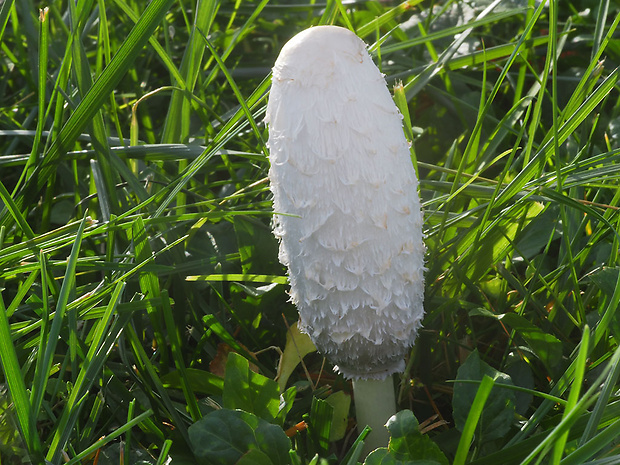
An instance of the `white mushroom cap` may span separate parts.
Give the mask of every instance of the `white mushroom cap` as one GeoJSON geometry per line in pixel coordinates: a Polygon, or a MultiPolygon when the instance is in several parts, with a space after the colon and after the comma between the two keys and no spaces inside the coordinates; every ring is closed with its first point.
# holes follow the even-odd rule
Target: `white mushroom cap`
{"type": "Polygon", "coordinates": [[[269,124],[270,176],[275,211],[274,232],[280,240],[279,260],[288,267],[292,300],[299,310],[301,325],[319,349],[345,377],[358,379],[381,378],[405,370],[404,357],[415,340],[423,315],[423,295],[424,247],[422,233],[422,218],[415,173],[402,127],[402,117],[392,99],[384,78],[369,56],[363,41],[347,29],[333,26],[319,26],[300,32],[284,46],[275,64],[266,120],[269,124]]]}

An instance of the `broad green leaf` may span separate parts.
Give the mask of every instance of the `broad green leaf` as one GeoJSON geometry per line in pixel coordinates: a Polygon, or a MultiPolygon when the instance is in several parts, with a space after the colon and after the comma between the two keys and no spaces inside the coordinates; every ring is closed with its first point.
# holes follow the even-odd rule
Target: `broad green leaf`
{"type": "MultiPolygon", "coordinates": [[[[289,450],[292,445],[281,427],[272,424],[248,412],[223,408],[208,414],[189,428],[189,437],[193,452],[201,465],[228,465],[237,463],[244,455],[253,449],[257,449],[267,456],[273,465],[285,465],[290,464],[289,450]]],[[[261,460],[265,459],[261,454],[261,460]]]]}
{"type": "Polygon", "coordinates": [[[243,455],[235,464],[238,465],[273,465],[274,462],[269,458],[269,456],[262,451],[257,449],[251,449],[243,455]]]}
{"type": "Polygon", "coordinates": [[[371,452],[368,456],[364,462],[364,465],[403,465],[403,462],[396,459],[389,452],[387,448],[378,448],[371,452]]]}
{"type": "Polygon", "coordinates": [[[276,382],[250,370],[248,360],[236,353],[232,352],[228,354],[223,394],[223,407],[230,409],[241,409],[269,422],[274,423],[279,411],[279,390],[276,382]]]}
{"type": "Polygon", "coordinates": [[[430,437],[420,432],[419,424],[413,413],[409,410],[403,410],[390,418],[386,424],[391,436],[388,448],[390,452],[396,459],[406,461],[427,461],[444,465],[448,465],[448,460],[437,444],[434,443],[430,437]]]}
{"type": "Polygon", "coordinates": [[[496,370],[480,359],[478,351],[474,350],[463,364],[459,367],[453,395],[453,413],[456,426],[461,432],[465,426],[468,414],[478,390],[478,383],[459,383],[459,381],[481,381],[485,375],[493,379],[495,384],[487,400],[478,425],[476,438],[479,443],[499,438],[505,435],[513,424],[515,412],[515,400],[514,391],[496,386],[501,384],[513,385],[511,378],[507,375],[496,370]]]}
{"type": "Polygon", "coordinates": [[[543,248],[549,241],[552,234],[554,238],[559,238],[558,227],[559,215],[558,208],[547,208],[524,229],[522,234],[519,236],[516,248],[521,256],[528,259],[532,259],[540,253],[543,248]]]}

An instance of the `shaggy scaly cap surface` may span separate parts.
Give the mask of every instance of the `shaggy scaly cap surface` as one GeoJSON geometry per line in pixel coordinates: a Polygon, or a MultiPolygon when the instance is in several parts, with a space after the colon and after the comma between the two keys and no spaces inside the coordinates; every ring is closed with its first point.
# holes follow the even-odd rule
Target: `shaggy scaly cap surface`
{"type": "Polygon", "coordinates": [[[270,176],[276,214],[274,232],[280,240],[279,260],[288,267],[292,299],[299,311],[302,326],[322,353],[348,378],[382,378],[405,369],[404,357],[415,339],[423,314],[423,258],[422,217],[417,190],[417,181],[402,127],[402,118],[391,97],[384,78],[367,53],[364,42],[347,29],[331,26],[312,27],[293,37],[283,48],[275,64],[266,120],[269,124],[270,176]]]}

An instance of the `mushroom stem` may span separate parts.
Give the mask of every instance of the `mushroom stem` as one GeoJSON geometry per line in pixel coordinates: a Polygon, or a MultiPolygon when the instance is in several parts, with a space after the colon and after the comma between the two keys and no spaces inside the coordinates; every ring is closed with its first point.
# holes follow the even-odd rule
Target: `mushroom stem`
{"type": "Polygon", "coordinates": [[[391,416],[396,413],[396,401],[395,397],[393,376],[389,376],[382,380],[372,379],[358,379],[353,381],[353,389],[357,422],[359,433],[367,425],[373,429],[366,439],[363,453],[366,455],[372,451],[379,447],[387,447],[390,438],[389,433],[385,425],[391,416]]]}

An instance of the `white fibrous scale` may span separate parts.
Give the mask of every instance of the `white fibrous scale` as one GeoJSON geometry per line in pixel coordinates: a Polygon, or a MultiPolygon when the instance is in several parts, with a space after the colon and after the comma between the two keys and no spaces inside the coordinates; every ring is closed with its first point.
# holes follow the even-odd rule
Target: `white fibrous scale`
{"type": "Polygon", "coordinates": [[[422,233],[422,215],[417,189],[417,180],[402,126],[402,117],[393,101],[383,76],[372,61],[362,40],[346,29],[333,26],[321,26],[308,29],[293,37],[283,48],[275,64],[266,118],[269,128],[270,169],[269,174],[274,200],[274,233],[280,239],[279,260],[288,267],[292,300],[298,308],[302,329],[308,333],[317,347],[345,377],[355,379],[384,378],[393,373],[405,371],[404,357],[414,342],[423,316],[423,278],[425,250],[422,233]]]}

